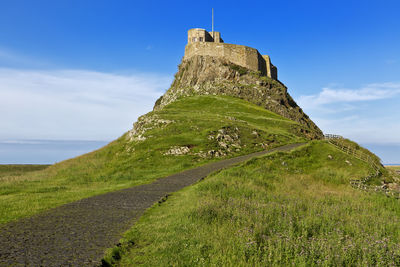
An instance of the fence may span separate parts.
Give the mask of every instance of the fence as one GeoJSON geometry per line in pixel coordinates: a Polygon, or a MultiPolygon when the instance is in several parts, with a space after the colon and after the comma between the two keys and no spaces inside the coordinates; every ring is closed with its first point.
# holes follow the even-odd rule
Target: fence
{"type": "Polygon", "coordinates": [[[325,139],[330,143],[338,148],[344,152],[357,158],[371,165],[375,172],[363,178],[358,180],[354,179],[350,181],[351,186],[358,189],[371,192],[380,192],[385,194],[389,197],[393,197],[400,200],[400,192],[389,189],[387,185],[377,186],[368,185],[366,184],[371,178],[377,177],[381,175],[380,167],[376,161],[372,159],[370,155],[368,155],[361,150],[360,149],[356,149],[349,145],[341,135],[326,134],[325,139]]]}
{"type": "Polygon", "coordinates": [[[380,174],[380,166],[376,162],[371,156],[365,153],[361,150],[360,149],[356,149],[347,143],[346,143],[344,138],[340,135],[326,134],[324,139],[328,140],[328,142],[332,144],[344,152],[369,164],[373,168],[375,172],[375,176],[381,175],[380,174]]]}

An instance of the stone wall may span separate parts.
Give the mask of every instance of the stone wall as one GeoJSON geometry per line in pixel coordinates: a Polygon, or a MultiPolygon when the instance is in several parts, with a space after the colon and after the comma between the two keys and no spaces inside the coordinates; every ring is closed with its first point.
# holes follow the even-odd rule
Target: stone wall
{"type": "Polygon", "coordinates": [[[218,43],[222,43],[224,42],[222,38],[221,37],[221,36],[220,32],[213,31],[215,32],[210,32],[210,34],[212,37],[214,42],[218,43]]]}
{"type": "Polygon", "coordinates": [[[277,80],[277,68],[272,64],[269,56],[267,55],[262,55],[263,59],[264,59],[266,64],[265,63],[266,69],[266,76],[267,76],[276,80],[277,80]]]}
{"type": "Polygon", "coordinates": [[[197,28],[193,29],[190,29],[188,32],[188,45],[189,43],[200,42],[213,42],[213,39],[211,35],[204,29],[197,28]]]}
{"type": "Polygon", "coordinates": [[[188,59],[195,55],[208,56],[223,58],[235,64],[249,69],[253,71],[260,71],[262,75],[272,78],[277,80],[277,74],[276,67],[272,65],[269,56],[263,56],[259,53],[257,49],[241,45],[229,44],[224,43],[206,42],[189,42],[185,48],[185,52],[184,59],[188,59]]]}
{"type": "Polygon", "coordinates": [[[189,43],[202,42],[210,42],[223,43],[220,32],[208,32],[204,29],[199,28],[196,28],[188,30],[188,45],[189,43]]]}

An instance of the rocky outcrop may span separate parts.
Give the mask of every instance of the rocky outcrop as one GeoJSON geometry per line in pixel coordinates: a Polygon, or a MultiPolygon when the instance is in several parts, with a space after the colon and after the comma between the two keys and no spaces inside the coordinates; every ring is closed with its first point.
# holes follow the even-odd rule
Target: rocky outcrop
{"type": "Polygon", "coordinates": [[[166,126],[174,121],[162,119],[160,118],[156,115],[155,114],[151,115],[146,114],[138,118],[138,121],[133,125],[133,129],[127,132],[127,139],[130,141],[143,141],[147,138],[143,136],[145,132],[154,128],[166,126]]]}
{"type": "MultiPolygon", "coordinates": [[[[172,155],[176,156],[189,154],[198,156],[202,158],[225,157],[231,152],[235,151],[238,152],[242,148],[241,144],[239,128],[235,127],[224,127],[216,131],[210,132],[208,136],[208,140],[213,143],[213,147],[216,148],[206,151],[201,150],[197,152],[192,152],[190,146],[174,146],[168,149],[163,155],[172,155]]],[[[260,143],[255,145],[259,145],[264,147],[264,144],[260,143]]]]}
{"type": "Polygon", "coordinates": [[[171,147],[168,151],[163,154],[164,155],[184,155],[189,153],[190,152],[190,148],[187,146],[177,147],[179,146],[173,146],[175,147],[171,147]]]}
{"type": "Polygon", "coordinates": [[[240,98],[263,107],[282,116],[298,122],[307,127],[310,131],[306,134],[311,139],[319,139],[323,137],[322,132],[301,109],[287,92],[287,88],[280,82],[264,76],[262,76],[258,73],[232,63],[222,58],[218,58],[209,56],[194,56],[189,59],[183,60],[180,65],[174,81],[169,90],[155,102],[154,110],[160,110],[166,105],[173,102],[181,97],[197,95],[226,95],[240,98]]]}

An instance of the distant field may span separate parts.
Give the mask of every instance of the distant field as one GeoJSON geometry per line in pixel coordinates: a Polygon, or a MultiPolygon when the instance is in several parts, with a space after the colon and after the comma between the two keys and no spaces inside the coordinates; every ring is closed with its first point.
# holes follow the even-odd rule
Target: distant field
{"type": "Polygon", "coordinates": [[[9,176],[19,176],[25,174],[29,172],[42,170],[45,169],[51,165],[42,165],[22,164],[11,164],[9,165],[0,165],[0,181],[2,177],[9,176]]]}
{"type": "Polygon", "coordinates": [[[400,170],[400,165],[386,165],[385,167],[389,169],[396,170],[400,170]]]}

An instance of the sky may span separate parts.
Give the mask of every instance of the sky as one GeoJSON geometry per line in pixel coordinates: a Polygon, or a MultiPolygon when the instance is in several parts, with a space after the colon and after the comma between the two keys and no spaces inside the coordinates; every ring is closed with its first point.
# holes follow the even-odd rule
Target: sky
{"type": "Polygon", "coordinates": [[[358,142],[377,153],[385,163],[400,163],[400,125],[399,121],[400,83],[400,2],[387,0],[284,1],[186,1],[70,0],[10,0],[0,2],[0,163],[55,162],[104,144],[120,136],[129,129],[139,116],[151,111],[155,100],[168,89],[184,53],[188,29],[197,27],[211,30],[211,8],[215,8],[215,31],[220,31],[225,42],[250,46],[271,57],[273,64],[278,67],[278,77],[288,88],[289,93],[318,126],[326,133],[339,134],[358,142]],[[93,144],[70,154],[52,152],[35,161],[35,154],[28,160],[23,151],[12,153],[11,144],[32,146],[32,139],[37,146],[48,147],[56,141],[72,141],[78,148],[82,141],[93,144]]]}

